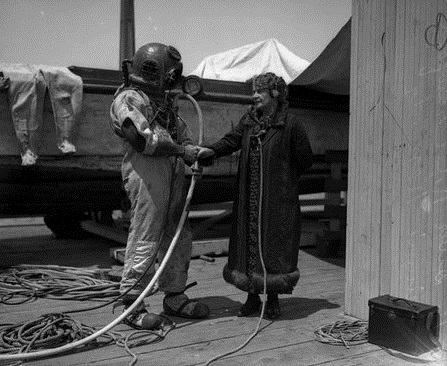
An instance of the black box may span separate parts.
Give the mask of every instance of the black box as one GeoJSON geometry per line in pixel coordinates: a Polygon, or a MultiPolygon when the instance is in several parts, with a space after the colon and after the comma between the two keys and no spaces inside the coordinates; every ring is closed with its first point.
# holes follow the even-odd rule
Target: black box
{"type": "Polygon", "coordinates": [[[383,295],[369,300],[368,303],[369,307],[368,342],[374,344],[416,356],[435,349],[439,347],[439,320],[438,307],[415,302],[387,295],[383,295]]]}

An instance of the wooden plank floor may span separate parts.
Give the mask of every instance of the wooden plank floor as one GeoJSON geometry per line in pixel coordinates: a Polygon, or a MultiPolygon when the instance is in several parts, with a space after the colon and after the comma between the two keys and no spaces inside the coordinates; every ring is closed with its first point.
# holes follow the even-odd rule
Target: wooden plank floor
{"type": "MultiPolygon", "coordinates": [[[[314,331],[321,326],[348,319],[344,314],[344,260],[340,258],[325,260],[316,257],[312,247],[300,251],[299,260],[301,278],[293,294],[280,296],[282,316],[274,322],[263,320],[261,332],[245,347],[236,353],[212,362],[213,366],[269,365],[278,366],[316,365],[351,366],[413,365],[419,361],[397,357],[374,345],[367,343],[348,348],[320,343],[314,339],[314,331]]],[[[225,283],[222,277],[222,269],[227,257],[218,257],[213,263],[198,259],[192,260],[189,279],[199,283],[187,292],[190,297],[200,298],[211,307],[211,315],[208,319],[195,321],[173,318],[177,326],[161,342],[142,345],[132,348],[138,359],[137,365],[171,366],[176,365],[186,366],[203,365],[212,358],[234,349],[244,343],[256,328],[259,318],[255,316],[244,318],[236,317],[237,310],[245,299],[246,294],[225,283]]],[[[38,220],[0,220],[0,255],[3,265],[32,264],[51,264],[66,266],[107,268],[117,264],[109,257],[109,249],[116,246],[115,242],[93,236],[80,239],[63,240],[54,238],[49,230],[38,220]]],[[[123,348],[114,343],[101,347],[95,347],[45,359],[26,361],[26,365],[44,366],[93,365],[106,365],[110,366],[129,365],[132,359],[123,348]]],[[[32,320],[45,313],[84,308],[100,303],[40,299],[31,303],[10,306],[0,305],[0,323],[16,323],[32,320]]],[[[99,329],[114,320],[110,306],[88,312],[72,314],[72,318],[99,329]]],[[[146,300],[153,312],[161,312],[163,295],[158,293],[146,300]]],[[[113,329],[126,335],[131,332],[127,326],[119,325],[113,329]]]]}

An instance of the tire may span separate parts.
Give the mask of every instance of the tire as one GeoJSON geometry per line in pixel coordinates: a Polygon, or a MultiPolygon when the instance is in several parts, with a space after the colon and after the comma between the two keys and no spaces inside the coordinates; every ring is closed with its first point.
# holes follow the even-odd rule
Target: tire
{"type": "Polygon", "coordinates": [[[87,232],[82,229],[81,225],[81,221],[85,219],[85,215],[81,213],[71,213],[67,214],[55,213],[44,215],[44,222],[49,229],[55,234],[56,238],[81,238],[86,236],[87,232]]]}

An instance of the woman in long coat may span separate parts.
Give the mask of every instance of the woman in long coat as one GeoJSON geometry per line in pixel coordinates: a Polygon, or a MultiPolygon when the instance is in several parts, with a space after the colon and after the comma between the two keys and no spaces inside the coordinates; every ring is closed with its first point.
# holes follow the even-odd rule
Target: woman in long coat
{"type": "Polygon", "coordinates": [[[237,126],[217,142],[200,150],[198,155],[199,161],[204,165],[209,165],[211,160],[240,150],[238,177],[238,189],[233,211],[233,223],[229,245],[229,257],[223,271],[225,281],[248,293],[247,301],[239,311],[239,316],[247,316],[259,310],[261,303],[259,294],[264,292],[264,266],[266,271],[266,290],[267,294],[266,316],[273,319],[280,315],[278,294],[291,293],[301,276],[297,266],[301,227],[298,178],[312,164],[312,150],[306,133],[299,121],[288,116],[287,87],[283,79],[272,73],[267,73],[255,77],[253,83],[253,104],[243,116],[237,126]]]}

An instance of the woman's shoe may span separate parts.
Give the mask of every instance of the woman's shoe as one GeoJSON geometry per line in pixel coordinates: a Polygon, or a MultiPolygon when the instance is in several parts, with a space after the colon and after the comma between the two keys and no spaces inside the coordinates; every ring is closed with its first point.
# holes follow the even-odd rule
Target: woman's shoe
{"type": "Polygon", "coordinates": [[[278,294],[268,294],[267,297],[267,301],[265,311],[265,316],[269,319],[274,320],[272,319],[277,319],[281,314],[279,304],[278,294]]]}
{"type": "Polygon", "coordinates": [[[258,294],[253,294],[249,293],[247,297],[247,299],[245,303],[239,310],[237,316],[241,317],[245,317],[250,315],[256,312],[260,309],[262,303],[260,298],[258,294]]]}

